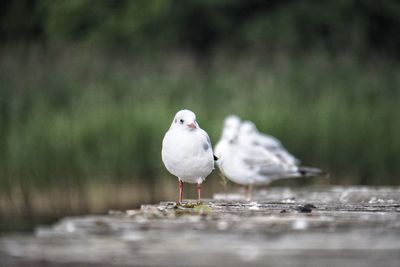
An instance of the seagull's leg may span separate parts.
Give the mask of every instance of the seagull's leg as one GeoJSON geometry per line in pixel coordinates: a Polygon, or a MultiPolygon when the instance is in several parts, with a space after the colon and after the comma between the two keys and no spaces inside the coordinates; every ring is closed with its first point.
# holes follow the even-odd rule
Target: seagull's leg
{"type": "Polygon", "coordinates": [[[253,185],[251,184],[249,184],[247,190],[247,201],[250,201],[252,197],[252,193],[253,185]]]}
{"type": "Polygon", "coordinates": [[[198,203],[202,202],[201,201],[201,184],[199,183],[197,183],[196,186],[198,198],[198,203]]]}
{"type": "Polygon", "coordinates": [[[183,196],[183,181],[179,180],[178,179],[179,185],[179,199],[178,203],[180,204],[182,202],[183,196]]]}

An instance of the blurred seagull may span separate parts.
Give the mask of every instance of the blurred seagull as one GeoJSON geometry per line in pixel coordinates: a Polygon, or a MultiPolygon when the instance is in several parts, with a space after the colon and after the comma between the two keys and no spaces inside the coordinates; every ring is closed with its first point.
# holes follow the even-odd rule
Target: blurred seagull
{"type": "Polygon", "coordinates": [[[277,139],[271,136],[260,133],[252,122],[246,121],[241,123],[238,117],[240,127],[227,127],[228,117],[225,121],[222,136],[216,147],[216,155],[220,158],[217,162],[218,166],[221,171],[229,180],[242,185],[248,186],[248,199],[250,199],[253,185],[266,185],[275,180],[286,178],[315,176],[321,174],[320,170],[316,168],[302,167],[298,166],[299,161],[287,151],[277,139]]]}
{"type": "Polygon", "coordinates": [[[162,160],[165,166],[170,173],[178,177],[179,187],[179,203],[182,203],[183,189],[183,182],[192,183],[196,183],[198,198],[199,202],[201,198],[201,184],[214,168],[214,157],[210,140],[208,134],[200,128],[196,120],[195,114],[189,110],[182,110],[177,112],[168,131],[165,135],[162,144],[162,160]]]}

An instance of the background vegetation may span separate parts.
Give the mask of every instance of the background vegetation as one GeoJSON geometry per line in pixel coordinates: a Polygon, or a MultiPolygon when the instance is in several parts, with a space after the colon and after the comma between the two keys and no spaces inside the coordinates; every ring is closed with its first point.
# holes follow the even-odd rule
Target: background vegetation
{"type": "MultiPolygon", "coordinates": [[[[160,159],[161,141],[176,111],[183,108],[190,108],[196,112],[201,126],[208,131],[214,144],[218,141],[224,116],[232,113],[255,121],[260,130],[278,137],[305,165],[318,166],[331,173],[331,178],[291,182],[301,184],[308,183],[398,185],[400,169],[400,5],[398,1],[196,1],[153,0],[149,1],[96,1],[92,0],[52,1],[15,0],[0,2],[0,213],[5,226],[17,216],[25,217],[29,221],[44,215],[60,216],[66,213],[88,212],[103,212],[109,208],[133,207],[141,202],[175,198],[175,179],[169,176],[160,159]]],[[[206,196],[223,189],[216,171],[206,183],[206,196]]]]}

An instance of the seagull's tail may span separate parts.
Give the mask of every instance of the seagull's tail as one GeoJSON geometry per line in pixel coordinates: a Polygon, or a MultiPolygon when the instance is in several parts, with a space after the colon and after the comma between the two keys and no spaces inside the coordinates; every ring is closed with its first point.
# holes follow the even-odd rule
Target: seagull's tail
{"type": "Polygon", "coordinates": [[[298,168],[298,172],[300,173],[302,177],[311,177],[327,175],[326,173],[319,169],[318,168],[308,167],[307,167],[302,166],[298,168]]]}
{"type": "Polygon", "coordinates": [[[270,182],[277,180],[283,179],[300,178],[322,177],[324,177],[329,178],[329,174],[317,168],[300,166],[302,167],[298,167],[297,171],[292,172],[284,174],[285,175],[280,174],[276,176],[270,175],[268,180],[270,182]]]}

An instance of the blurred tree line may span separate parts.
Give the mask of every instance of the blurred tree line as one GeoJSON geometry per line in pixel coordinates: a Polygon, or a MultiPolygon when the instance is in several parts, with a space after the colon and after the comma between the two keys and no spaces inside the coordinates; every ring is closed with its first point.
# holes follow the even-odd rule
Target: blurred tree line
{"type": "Polygon", "coordinates": [[[279,51],[304,51],[316,49],[323,49],[334,53],[347,52],[363,56],[367,55],[373,51],[378,54],[398,58],[400,54],[400,2],[396,0],[375,1],[369,0],[307,1],[285,0],[218,0],[193,0],[189,1],[169,0],[149,0],[145,1],[111,0],[100,1],[92,0],[3,0],[0,4],[0,37],[3,43],[27,43],[34,42],[46,45],[75,43],[115,50],[125,48],[131,51],[177,48],[190,50],[204,55],[219,47],[226,49],[240,50],[255,49],[268,52],[279,51]]]}

